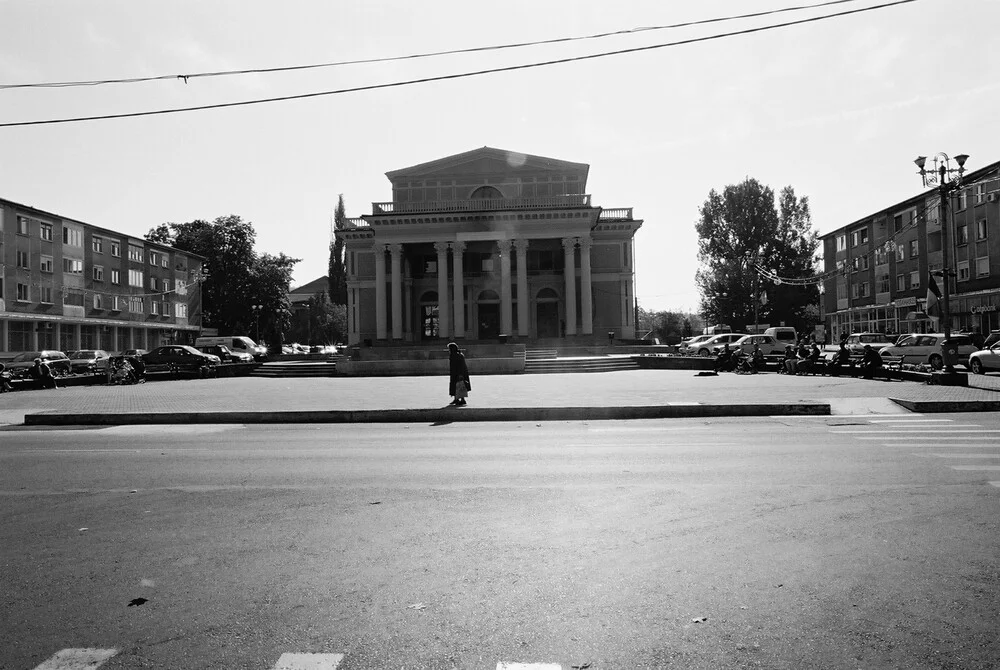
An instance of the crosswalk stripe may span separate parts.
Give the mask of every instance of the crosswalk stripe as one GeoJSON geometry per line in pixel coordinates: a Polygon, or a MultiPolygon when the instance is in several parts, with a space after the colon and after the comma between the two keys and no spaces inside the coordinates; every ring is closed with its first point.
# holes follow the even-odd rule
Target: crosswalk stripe
{"type": "MultiPolygon", "coordinates": [[[[858,440],[896,442],[902,441],[917,446],[933,446],[940,443],[942,439],[945,439],[953,437],[945,434],[931,438],[919,438],[914,436],[908,437],[897,437],[875,436],[870,437],[860,436],[854,438],[858,440]]],[[[986,441],[997,442],[996,436],[966,436],[958,437],[956,436],[951,439],[962,440],[966,445],[971,441],[986,441]]],[[[898,445],[888,445],[891,446],[900,446],[898,445]]]]}
{"type": "Polygon", "coordinates": [[[1000,433],[1000,429],[957,429],[951,426],[946,427],[928,427],[920,429],[876,429],[854,430],[832,430],[831,432],[835,434],[882,434],[886,435],[901,434],[950,434],[954,433],[961,434],[1000,433]]]}
{"type": "Polygon", "coordinates": [[[936,457],[943,458],[958,458],[981,459],[996,459],[1000,458],[1000,453],[994,454],[972,453],[935,453],[931,454],[915,454],[915,455],[936,457]]]}
{"type": "Polygon", "coordinates": [[[296,653],[295,653],[283,653],[271,670],[335,670],[343,658],[343,654],[296,653]]]}
{"type": "Polygon", "coordinates": [[[506,663],[502,662],[497,664],[497,670],[562,670],[562,664],[537,663],[506,663]]]}
{"type": "Polygon", "coordinates": [[[115,649],[76,648],[61,650],[34,669],[37,670],[94,670],[119,652],[115,649]]]}
{"type": "Polygon", "coordinates": [[[969,471],[1000,471],[1000,465],[952,465],[951,468],[956,470],[969,471]]]}

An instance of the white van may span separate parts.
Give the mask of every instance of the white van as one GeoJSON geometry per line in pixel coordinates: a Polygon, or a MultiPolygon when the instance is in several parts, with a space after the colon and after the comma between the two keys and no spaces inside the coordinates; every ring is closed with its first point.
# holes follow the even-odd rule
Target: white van
{"type": "Polygon", "coordinates": [[[234,352],[247,353],[251,354],[255,360],[261,360],[262,357],[266,357],[266,348],[259,346],[251,339],[245,336],[215,336],[213,337],[200,337],[196,339],[194,347],[199,349],[204,346],[220,345],[224,345],[234,352]]]}
{"type": "Polygon", "coordinates": [[[764,330],[764,335],[768,335],[775,338],[779,343],[795,345],[797,340],[797,335],[795,329],[792,327],[771,327],[764,330]]]}

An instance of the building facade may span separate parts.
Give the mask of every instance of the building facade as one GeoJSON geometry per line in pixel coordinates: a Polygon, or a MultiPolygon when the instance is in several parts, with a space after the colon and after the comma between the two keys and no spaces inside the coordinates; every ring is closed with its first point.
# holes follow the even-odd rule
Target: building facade
{"type": "MultiPolygon", "coordinates": [[[[825,271],[834,275],[825,280],[822,301],[826,327],[834,341],[853,332],[913,333],[943,330],[943,324],[934,324],[924,312],[930,273],[942,271],[946,252],[950,273],[950,325],[953,331],[987,334],[1000,328],[1000,162],[965,174],[960,188],[949,195],[947,222],[941,220],[939,190],[930,190],[822,236],[825,271]],[[947,225],[948,249],[942,246],[942,225],[947,225]]],[[[938,275],[935,280],[942,291],[943,278],[938,275]]]]}
{"type": "Polygon", "coordinates": [[[536,341],[550,339],[580,342],[607,341],[609,331],[617,338],[635,338],[633,237],[643,221],[633,219],[631,208],[606,209],[593,205],[585,187],[590,166],[487,147],[387,173],[392,186],[392,202],[373,203],[372,214],[353,219],[334,234],[344,241],[348,288],[349,343],[412,343],[440,339],[536,341]]]}
{"type": "Polygon", "coordinates": [[[112,352],[138,348],[150,349],[165,343],[193,343],[201,324],[200,282],[203,258],[195,255],[6,200],[0,199],[0,353],[49,350],[103,349],[112,352]]]}

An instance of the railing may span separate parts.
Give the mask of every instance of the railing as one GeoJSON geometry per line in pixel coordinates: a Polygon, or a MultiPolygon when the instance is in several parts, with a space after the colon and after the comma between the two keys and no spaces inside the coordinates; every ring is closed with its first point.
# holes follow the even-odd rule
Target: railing
{"type": "Polygon", "coordinates": [[[573,207],[590,207],[591,195],[573,194],[541,197],[519,198],[490,198],[443,201],[415,202],[391,202],[373,203],[373,215],[383,214],[476,211],[573,207]]]}
{"type": "Polygon", "coordinates": [[[346,224],[345,229],[360,228],[368,228],[371,226],[364,219],[359,217],[360,218],[350,218],[346,219],[346,224]]]}
{"type": "Polygon", "coordinates": [[[599,220],[623,220],[632,221],[632,208],[615,208],[613,209],[603,209],[600,214],[599,220]]]}

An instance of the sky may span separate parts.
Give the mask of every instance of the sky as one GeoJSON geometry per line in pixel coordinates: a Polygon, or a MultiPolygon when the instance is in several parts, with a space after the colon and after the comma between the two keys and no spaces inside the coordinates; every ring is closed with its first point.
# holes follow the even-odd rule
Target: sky
{"type": "MultiPolygon", "coordinates": [[[[159,224],[237,214],[255,226],[257,251],[298,257],[293,286],[326,275],[332,214],[341,193],[350,217],[371,213],[371,203],[392,200],[386,172],[486,146],[591,165],[587,192],[604,208],[630,207],[643,224],[636,237],[637,294],[641,308],[698,311],[696,220],[709,192],[752,177],[777,191],[789,184],[810,202],[814,230],[827,233],[922,191],[913,161],[916,155],[969,154],[969,170],[1000,160],[999,0],[917,0],[904,4],[805,24],[606,57],[459,79],[253,105],[142,117],[0,128],[0,197],[70,218],[140,237],[159,224]]],[[[82,87],[0,88],[0,124],[83,116],[98,116],[316,93],[684,41],[883,4],[892,0],[860,0],[767,16],[521,48],[284,72],[180,79],[178,75],[371,59],[615,32],[816,4],[816,0],[622,0],[507,0],[502,4],[454,0],[274,1],[250,0],[86,0],[0,0],[0,85],[171,76],[168,80],[82,87]]]]}

